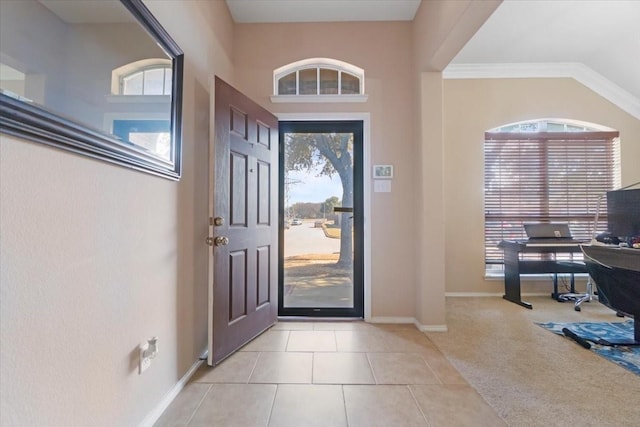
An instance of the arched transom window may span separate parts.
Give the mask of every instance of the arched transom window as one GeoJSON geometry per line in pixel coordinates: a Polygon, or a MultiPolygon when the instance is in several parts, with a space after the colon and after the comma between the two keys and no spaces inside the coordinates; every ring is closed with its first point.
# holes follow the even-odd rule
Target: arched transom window
{"type": "Polygon", "coordinates": [[[366,100],[364,89],[364,70],[351,64],[345,62],[327,58],[311,58],[289,64],[274,70],[274,94],[273,101],[284,100],[295,102],[297,97],[310,101],[312,96],[317,101],[323,101],[340,102],[341,100],[360,101],[366,100]]]}

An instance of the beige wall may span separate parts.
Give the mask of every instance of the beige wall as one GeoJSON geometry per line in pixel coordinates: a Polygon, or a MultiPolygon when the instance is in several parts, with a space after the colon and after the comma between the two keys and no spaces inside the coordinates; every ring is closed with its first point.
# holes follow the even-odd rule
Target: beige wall
{"type": "MultiPolygon", "coordinates": [[[[589,89],[572,79],[487,79],[483,80],[444,80],[444,128],[445,150],[444,156],[446,239],[446,292],[503,292],[503,280],[488,281],[484,279],[483,151],[484,132],[497,126],[518,121],[542,118],[560,118],[580,120],[607,126],[620,131],[622,166],[622,184],[629,184],[640,180],[640,170],[637,165],[640,154],[640,121],[626,113],[589,89]]],[[[549,281],[524,287],[522,291],[537,292],[550,292],[549,281]]]]}
{"type": "Polygon", "coordinates": [[[226,77],[232,76],[231,51],[232,23],[224,2],[149,1],[151,10],[186,53],[184,91],[184,176],[178,183],[0,134],[0,254],[1,394],[0,424],[4,426],[54,425],[139,426],[199,357],[207,344],[207,248],[202,242],[207,233],[207,170],[209,113],[209,80],[214,72],[226,77]],[[159,337],[160,354],[142,376],[137,375],[137,345],[154,334],[159,337]]]}
{"type": "Polygon", "coordinates": [[[415,215],[417,231],[415,247],[418,262],[415,266],[417,280],[416,287],[415,316],[419,323],[426,326],[431,330],[446,330],[444,299],[445,295],[445,270],[444,253],[440,248],[445,247],[444,216],[444,185],[443,166],[444,138],[442,104],[444,95],[440,73],[499,5],[502,0],[489,0],[483,1],[461,0],[457,1],[426,1],[421,3],[412,25],[413,74],[414,102],[414,113],[412,126],[419,149],[414,159],[417,180],[415,185],[418,202],[418,208],[415,215]]]}
{"type": "Polygon", "coordinates": [[[418,207],[415,215],[417,228],[416,247],[418,258],[415,268],[418,279],[415,304],[416,318],[422,325],[427,325],[433,330],[442,330],[446,328],[445,311],[445,261],[443,248],[445,244],[444,176],[443,169],[444,144],[443,129],[443,84],[440,72],[420,72],[420,78],[416,86],[420,92],[419,114],[415,118],[420,144],[419,154],[414,160],[419,182],[417,195],[418,207]]]}
{"type": "Polygon", "coordinates": [[[237,88],[274,113],[316,113],[365,112],[371,114],[371,164],[393,164],[395,168],[391,193],[370,193],[365,196],[370,197],[372,209],[370,221],[372,232],[368,243],[372,252],[371,273],[372,301],[371,313],[373,317],[414,317],[415,277],[416,202],[415,189],[416,173],[413,160],[417,152],[412,125],[413,104],[416,94],[411,85],[411,23],[386,23],[282,24],[245,24],[236,26],[234,45],[234,60],[237,88]],[[326,57],[348,62],[364,69],[366,74],[366,92],[369,96],[367,103],[323,104],[272,104],[268,97],[273,94],[273,70],[295,61],[315,57],[326,57]]]}

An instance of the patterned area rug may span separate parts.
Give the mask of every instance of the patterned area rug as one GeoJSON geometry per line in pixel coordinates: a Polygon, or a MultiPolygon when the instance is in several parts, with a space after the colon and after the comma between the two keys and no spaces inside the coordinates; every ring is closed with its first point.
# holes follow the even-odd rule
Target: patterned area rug
{"type": "Polygon", "coordinates": [[[613,343],[618,342],[633,341],[634,337],[634,320],[629,320],[621,323],[595,322],[559,323],[535,323],[538,325],[559,335],[564,336],[563,327],[567,329],[590,344],[592,351],[640,376],[640,346],[612,346],[602,345],[603,340],[613,343]]]}

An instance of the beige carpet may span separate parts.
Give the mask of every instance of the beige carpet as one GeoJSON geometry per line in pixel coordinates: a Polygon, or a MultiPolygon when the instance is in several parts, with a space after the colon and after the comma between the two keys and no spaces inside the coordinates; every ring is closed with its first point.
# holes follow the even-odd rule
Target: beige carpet
{"type": "Polygon", "coordinates": [[[526,309],[497,297],[463,298],[455,297],[446,300],[448,332],[427,334],[457,369],[510,426],[640,426],[640,377],[565,338],[537,326],[534,322],[622,321],[615,313],[596,301],[583,305],[582,312],[575,312],[571,303],[559,303],[548,297],[530,297],[525,299],[533,304],[533,310],[526,309]]]}

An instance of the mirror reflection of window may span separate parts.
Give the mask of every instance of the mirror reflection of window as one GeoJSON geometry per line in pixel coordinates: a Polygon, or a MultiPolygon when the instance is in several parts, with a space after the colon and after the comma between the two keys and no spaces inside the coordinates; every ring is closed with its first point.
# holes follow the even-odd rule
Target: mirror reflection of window
{"type": "Polygon", "coordinates": [[[108,134],[112,132],[113,118],[123,119],[160,118],[170,121],[172,78],[172,62],[154,39],[150,37],[119,0],[102,0],[98,2],[67,2],[26,0],[16,1],[1,1],[3,6],[0,21],[0,55],[3,64],[0,68],[0,87],[5,94],[39,104],[52,112],[108,134]],[[134,95],[159,95],[155,101],[130,99],[125,102],[112,98],[121,94],[134,95]],[[114,90],[112,78],[114,70],[121,71],[114,90]]]}
{"type": "Polygon", "coordinates": [[[161,66],[133,72],[121,78],[121,95],[171,95],[172,71],[170,66],[161,66]]]}
{"type": "Polygon", "coordinates": [[[26,76],[25,74],[6,64],[0,63],[0,88],[5,93],[16,95],[20,97],[25,97],[25,84],[26,76]]]}
{"type": "Polygon", "coordinates": [[[164,159],[170,160],[171,156],[170,149],[170,134],[167,132],[131,132],[129,135],[129,141],[136,145],[144,148],[164,159]]]}
{"type": "Polygon", "coordinates": [[[121,140],[142,148],[148,151],[152,154],[166,160],[172,160],[171,146],[170,141],[170,122],[166,120],[140,119],[117,119],[113,121],[113,134],[119,137],[121,140]]]}
{"type": "Polygon", "coordinates": [[[180,178],[181,97],[182,81],[182,61],[183,53],[144,4],[138,0],[67,1],[42,0],[28,0],[12,1],[0,0],[0,97],[6,110],[16,114],[4,116],[2,131],[116,163],[135,166],[139,169],[173,179],[180,178]]]}

